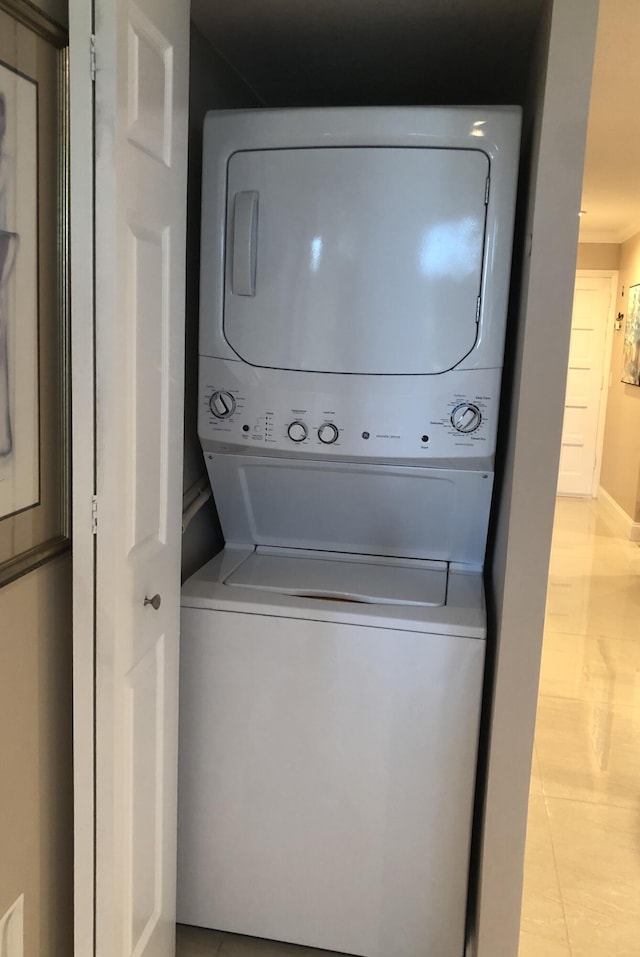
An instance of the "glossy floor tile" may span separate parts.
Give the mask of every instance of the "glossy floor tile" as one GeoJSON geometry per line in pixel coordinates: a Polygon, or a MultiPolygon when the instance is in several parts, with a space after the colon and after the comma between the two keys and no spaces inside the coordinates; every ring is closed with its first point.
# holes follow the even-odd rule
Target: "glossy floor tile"
{"type": "Polygon", "coordinates": [[[178,925],[176,935],[176,957],[217,957],[220,951],[224,935],[217,931],[184,925],[178,925]]]}
{"type": "Polygon", "coordinates": [[[526,865],[527,893],[523,902],[521,934],[520,957],[540,957],[548,954],[554,957],[570,957],[565,917],[554,859],[554,854],[548,822],[546,805],[543,794],[531,794],[530,800],[526,865]]]}
{"type": "Polygon", "coordinates": [[[534,754],[532,767],[521,935],[519,957],[640,957],[640,546],[617,537],[602,516],[597,501],[560,499],[557,504],[551,560],[534,754]]]}

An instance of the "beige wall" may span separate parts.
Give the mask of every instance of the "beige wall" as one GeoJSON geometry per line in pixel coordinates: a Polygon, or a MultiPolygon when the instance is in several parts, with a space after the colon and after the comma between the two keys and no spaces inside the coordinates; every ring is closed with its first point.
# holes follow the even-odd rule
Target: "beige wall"
{"type": "Polygon", "coordinates": [[[21,894],[25,894],[25,957],[65,957],[72,954],[73,837],[71,696],[72,692],[71,597],[70,557],[65,555],[0,589],[0,745],[1,767],[0,802],[0,917],[21,894]]]}
{"type": "Polygon", "coordinates": [[[578,247],[577,265],[577,269],[582,270],[618,270],[620,255],[621,248],[619,244],[607,243],[580,243],[578,247]]]}
{"type": "MultiPolygon", "coordinates": [[[[624,321],[623,328],[614,333],[600,484],[634,522],[640,521],[640,388],[620,382],[624,333],[624,321]]],[[[640,232],[621,246],[619,269],[617,311],[626,315],[629,286],[640,283],[640,232]]]]}
{"type": "MultiPolygon", "coordinates": [[[[24,957],[65,957],[72,954],[73,904],[72,693],[71,560],[67,554],[0,589],[0,918],[20,895],[24,894],[24,957]]],[[[31,0],[52,17],[66,24],[67,0],[31,0]]]]}

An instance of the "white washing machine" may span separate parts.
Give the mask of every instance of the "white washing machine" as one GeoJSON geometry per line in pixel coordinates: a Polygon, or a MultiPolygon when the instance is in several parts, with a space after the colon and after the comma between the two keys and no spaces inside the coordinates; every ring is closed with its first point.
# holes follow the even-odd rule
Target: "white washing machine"
{"type": "Polygon", "coordinates": [[[440,562],[369,558],[260,547],[256,549],[230,546],[189,581],[183,593],[182,625],[178,917],[183,922],[371,957],[462,957],[478,733],[485,649],[485,621],[481,572],[440,562]]]}
{"type": "Polygon", "coordinates": [[[519,111],[508,108],[410,109],[227,112],[207,116],[204,149],[199,432],[227,547],[183,588],[179,792],[178,919],[183,922],[372,957],[463,957],[470,849],[486,636],[482,573],[490,506],[506,314],[518,152],[519,111]]]}

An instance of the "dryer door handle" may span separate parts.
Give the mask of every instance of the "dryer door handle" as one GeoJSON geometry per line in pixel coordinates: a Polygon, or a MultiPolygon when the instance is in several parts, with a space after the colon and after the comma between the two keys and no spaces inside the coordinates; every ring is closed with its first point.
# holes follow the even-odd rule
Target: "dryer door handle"
{"type": "Polygon", "coordinates": [[[233,228],[233,250],[231,274],[231,287],[233,295],[250,296],[255,296],[257,237],[258,205],[259,195],[257,191],[243,191],[235,194],[234,201],[233,228]]]}

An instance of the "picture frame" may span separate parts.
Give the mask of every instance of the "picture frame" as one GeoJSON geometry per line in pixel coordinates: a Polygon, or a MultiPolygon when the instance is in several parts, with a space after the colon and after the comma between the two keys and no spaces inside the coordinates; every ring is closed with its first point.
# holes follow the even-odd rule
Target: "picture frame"
{"type": "Polygon", "coordinates": [[[26,0],[0,0],[0,587],[70,549],[70,461],[68,221],[69,184],[68,101],[68,40],[66,31],[26,0]]]}
{"type": "Polygon", "coordinates": [[[623,348],[622,373],[621,379],[623,383],[640,386],[640,284],[629,286],[628,293],[623,348]]]}

